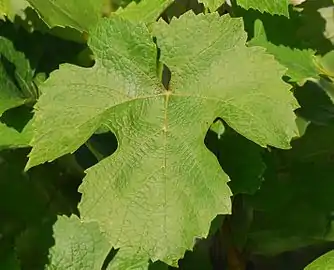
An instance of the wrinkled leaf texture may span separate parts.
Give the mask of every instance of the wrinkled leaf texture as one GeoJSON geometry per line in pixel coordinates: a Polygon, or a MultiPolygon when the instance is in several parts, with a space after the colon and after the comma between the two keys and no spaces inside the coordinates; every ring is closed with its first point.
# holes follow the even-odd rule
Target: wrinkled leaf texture
{"type": "Polygon", "coordinates": [[[134,23],[116,16],[102,20],[90,34],[89,45],[96,57],[96,65],[91,68],[82,68],[66,64],[52,74],[42,87],[43,94],[37,103],[34,124],[36,132],[32,143],[33,147],[27,168],[55,159],[80,147],[101,125],[113,132],[118,140],[118,148],[115,153],[89,169],[80,190],[83,194],[80,206],[81,218],[85,221],[97,221],[110,243],[121,251],[130,249],[147,259],[160,260],[175,266],[186,250],[193,247],[195,237],[206,237],[212,219],[218,214],[227,214],[231,212],[230,191],[226,183],[229,179],[214,156],[204,145],[204,137],[214,119],[219,116],[239,133],[262,146],[271,145],[282,148],[290,148],[289,141],[298,134],[293,110],[298,106],[287,86],[280,78],[286,71],[260,47],[245,47],[246,36],[240,19],[232,19],[228,16],[219,17],[217,13],[196,16],[190,11],[168,25],[161,21],[153,27],[161,52],[161,61],[171,69],[172,77],[168,91],[164,89],[156,74],[157,49],[146,26],[141,23],[134,23]]]}

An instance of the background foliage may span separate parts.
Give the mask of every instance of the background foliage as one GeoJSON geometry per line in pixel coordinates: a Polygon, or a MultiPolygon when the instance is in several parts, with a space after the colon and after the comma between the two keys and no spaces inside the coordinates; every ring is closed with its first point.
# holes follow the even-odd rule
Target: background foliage
{"type": "Polygon", "coordinates": [[[289,1],[285,0],[143,0],[139,1],[119,0],[0,0],[0,269],[10,270],[67,269],[107,270],[144,269],[154,270],[181,269],[242,269],[334,269],[333,241],[334,179],[334,0],[289,1]]]}

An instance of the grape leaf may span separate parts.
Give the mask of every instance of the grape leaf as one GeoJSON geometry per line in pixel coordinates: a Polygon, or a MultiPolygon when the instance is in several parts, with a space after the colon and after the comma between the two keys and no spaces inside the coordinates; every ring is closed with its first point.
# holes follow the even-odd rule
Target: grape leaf
{"type": "Polygon", "coordinates": [[[272,16],[254,11],[237,10],[238,15],[243,16],[250,41],[248,45],[253,45],[265,47],[269,53],[273,54],[278,61],[283,65],[288,68],[286,75],[290,77],[290,81],[303,85],[309,79],[314,81],[319,79],[319,75],[325,72],[320,67],[315,54],[323,55],[334,48],[331,42],[324,36],[323,31],[327,24],[320,12],[322,6],[325,9],[334,9],[332,1],[324,0],[320,1],[306,1],[300,9],[290,9],[290,19],[282,16],[272,16]],[[277,31],[277,29],[284,29],[284,31],[277,31]]]}
{"type": "Polygon", "coordinates": [[[237,0],[238,5],[246,9],[254,9],[258,10],[262,12],[267,12],[271,14],[275,14],[282,15],[289,17],[288,4],[289,6],[289,0],[237,0]]]}
{"type": "Polygon", "coordinates": [[[148,270],[149,264],[149,255],[146,253],[142,251],[129,247],[122,247],[121,249],[117,251],[117,253],[110,263],[108,265],[107,270],[125,270],[129,269],[144,270],[148,270]]]}
{"type": "MultiPolygon", "coordinates": [[[[262,22],[260,20],[256,20],[255,24],[254,37],[249,43],[250,45],[257,46],[261,46],[266,48],[269,53],[273,54],[278,61],[283,65],[288,68],[286,75],[290,77],[292,81],[298,82],[300,85],[304,84],[307,79],[318,79],[319,75],[319,71],[316,66],[315,61],[315,52],[310,49],[304,49],[292,48],[287,46],[281,45],[276,45],[272,43],[268,40],[266,36],[266,32],[262,22]]],[[[282,33],[283,36],[287,33],[282,33]]]]}
{"type": "Polygon", "coordinates": [[[163,15],[164,19],[169,22],[174,17],[179,17],[188,11],[191,10],[196,14],[204,12],[204,8],[203,4],[196,0],[189,0],[185,1],[181,0],[175,0],[166,10],[163,15]]]}
{"type": "Polygon", "coordinates": [[[225,128],[224,132],[221,136],[215,132],[209,132],[206,139],[208,148],[216,155],[224,171],[228,174],[231,179],[229,185],[234,195],[240,193],[253,194],[260,188],[262,181],[262,175],[265,169],[265,165],[262,159],[262,156],[264,149],[235,132],[229,128],[225,128]]]}
{"type": "Polygon", "coordinates": [[[321,15],[326,21],[326,25],[324,33],[324,36],[331,41],[331,42],[334,46],[334,3],[333,1],[333,5],[329,7],[325,8],[322,8],[318,11],[321,15]]]}
{"type": "Polygon", "coordinates": [[[299,5],[306,1],[307,0],[290,0],[290,3],[295,6],[299,5]]]}
{"type": "MultiPolygon", "coordinates": [[[[229,22],[224,28],[228,34],[221,34],[218,38],[214,35],[222,32],[219,27],[221,27],[217,14],[205,17],[198,15],[195,21],[190,12],[180,20],[174,20],[170,26],[160,20],[155,29],[158,45],[161,49],[161,61],[165,63],[172,72],[172,76],[170,84],[170,89],[186,89],[197,95],[201,93],[202,89],[212,88],[220,92],[219,88],[224,89],[224,99],[232,99],[233,106],[228,109],[228,113],[221,112],[222,118],[226,123],[240,134],[262,146],[269,144],[282,148],[289,148],[287,141],[292,137],[297,136],[295,123],[290,122],[288,129],[273,126],[260,130],[257,126],[256,121],[268,121],[264,119],[258,119],[251,123],[247,123],[248,128],[243,128],[244,121],[252,110],[252,115],[264,115],[260,112],[269,110],[269,95],[278,95],[277,99],[287,99],[286,115],[281,118],[290,121],[294,119],[291,108],[297,108],[297,104],[288,91],[283,89],[284,87],[281,81],[276,78],[276,83],[282,86],[282,91],[274,91],[270,94],[268,89],[264,91],[267,78],[262,72],[262,78],[257,80],[264,84],[256,86],[258,92],[250,92],[245,95],[244,88],[255,83],[253,74],[257,74],[259,67],[255,65],[259,59],[250,57],[246,54],[252,53],[264,59],[260,67],[268,70],[269,66],[265,68],[266,63],[276,70],[280,75],[285,70],[273,61],[269,55],[265,54],[261,48],[246,49],[242,44],[246,39],[245,33],[240,30],[242,26],[241,22],[233,24],[229,22]],[[287,132],[283,137],[279,138],[269,131],[275,129],[287,132]],[[187,30],[182,23],[189,23],[194,29],[198,29],[195,33],[187,30]],[[261,102],[260,106],[249,107],[248,102],[261,102]],[[240,109],[237,114],[230,114],[233,110],[237,110],[240,109]],[[187,74],[197,75],[195,80],[187,74]],[[249,95],[254,95],[254,100],[249,99],[249,95]],[[245,71],[239,66],[244,63],[245,71]],[[213,29],[208,34],[207,29],[213,29]],[[224,83],[220,81],[224,76],[224,83]],[[209,69],[211,76],[207,75],[209,69]],[[208,45],[210,50],[205,50],[208,45]],[[203,55],[197,55],[203,51],[203,55]],[[211,59],[215,59],[212,64],[211,59]],[[193,46],[194,42],[198,45],[193,46]],[[224,59],[222,55],[224,51],[224,59]],[[238,55],[238,59],[234,58],[238,55]],[[275,68],[270,65],[275,65],[275,68]]],[[[229,19],[225,16],[222,21],[229,19]]],[[[226,105],[231,106],[229,101],[226,105]]]]}
{"type": "Polygon", "coordinates": [[[51,248],[49,257],[50,262],[45,269],[71,269],[94,270],[100,270],[106,257],[109,254],[110,246],[104,235],[99,230],[97,223],[82,223],[76,216],[72,215],[70,218],[63,216],[59,216],[57,221],[54,226],[54,231],[55,245],[51,248]]]}
{"type": "Polygon", "coordinates": [[[334,84],[329,82],[323,78],[318,81],[310,81],[301,87],[297,87],[295,90],[295,95],[297,99],[301,106],[296,112],[299,115],[305,119],[319,125],[327,125],[333,123],[334,117],[334,107],[333,103],[334,99],[334,84]]]}
{"type": "MultiPolygon", "coordinates": [[[[0,156],[0,170],[2,176],[0,180],[0,195],[1,211],[6,212],[6,217],[0,225],[0,232],[2,225],[6,225],[7,220],[13,220],[13,223],[24,228],[45,216],[46,210],[55,209],[54,212],[62,212],[68,213],[75,203],[72,204],[61,189],[61,181],[67,181],[68,184],[69,177],[68,174],[52,163],[47,166],[35,168],[27,173],[23,172],[27,159],[27,149],[16,149],[1,151],[0,156]],[[18,203],[22,206],[17,207],[18,203]],[[48,181],[44,180],[48,177],[48,181]]],[[[73,177],[69,179],[74,181],[73,177]]]]}
{"type": "Polygon", "coordinates": [[[68,215],[74,211],[81,196],[77,191],[77,184],[80,180],[70,172],[68,167],[64,168],[60,167],[58,162],[35,168],[26,173],[23,172],[27,159],[28,149],[16,149],[14,150],[4,150],[0,152],[0,212],[1,216],[0,229],[1,238],[0,253],[0,269],[44,269],[44,265],[48,262],[48,252],[50,247],[54,245],[52,226],[56,219],[56,214],[64,214],[68,215]],[[6,263],[2,256],[7,256],[8,261],[13,263],[11,254],[4,254],[6,245],[13,249],[18,267],[14,268],[14,265],[6,267],[1,263],[6,263]]]}
{"type": "Polygon", "coordinates": [[[197,16],[190,12],[168,25],[161,22],[154,27],[163,61],[172,70],[172,80],[168,91],[163,88],[156,75],[156,64],[157,50],[147,27],[142,23],[134,23],[115,16],[102,20],[90,34],[89,46],[95,54],[96,64],[91,69],[64,65],[50,76],[43,86],[43,94],[37,103],[35,109],[33,148],[26,169],[78,149],[102,124],[115,134],[119,144],[116,152],[89,169],[80,190],[84,194],[80,206],[81,217],[85,220],[96,220],[115,249],[129,246],[145,251],[153,261],[159,260],[175,265],[186,249],[192,249],[195,237],[206,237],[212,219],[218,214],[230,214],[230,190],[226,184],[228,177],[221,169],[215,157],[204,145],[204,137],[214,119],[219,116],[240,133],[263,146],[268,144],[288,149],[291,138],[298,134],[293,111],[298,105],[285,84],[280,78],[285,70],[260,48],[249,48],[245,46],[246,38],[241,20],[225,16],[221,18],[217,13],[197,16]]]}
{"type": "Polygon", "coordinates": [[[8,75],[6,70],[3,64],[2,63],[2,58],[0,55],[0,85],[1,89],[0,94],[0,116],[7,110],[11,108],[17,107],[25,103],[25,98],[21,91],[18,89],[15,83],[15,80],[8,75]]]}
{"type": "Polygon", "coordinates": [[[15,249],[17,253],[18,258],[20,262],[20,269],[46,269],[46,266],[49,261],[48,257],[50,248],[54,246],[53,229],[52,231],[53,225],[56,219],[55,217],[51,217],[45,214],[46,215],[42,217],[44,221],[35,220],[20,232],[19,232],[15,238],[15,249]]]}
{"type": "Polygon", "coordinates": [[[0,97],[0,116],[7,110],[12,108],[17,107],[25,103],[33,100],[33,96],[34,90],[33,80],[34,72],[30,66],[29,61],[22,52],[17,51],[14,47],[13,43],[6,38],[0,36],[0,84],[1,88],[0,97]]]}
{"type": "Polygon", "coordinates": [[[0,0],[0,19],[4,19],[4,16],[8,14],[9,7],[9,3],[7,2],[10,0],[0,0]]]}
{"type": "Polygon", "coordinates": [[[29,146],[32,136],[32,132],[31,127],[30,125],[25,128],[26,129],[20,132],[15,129],[4,124],[0,122],[0,137],[1,135],[0,144],[0,150],[6,148],[14,148],[25,147],[29,146]]]}
{"type": "Polygon", "coordinates": [[[134,2],[135,1],[132,2],[123,9],[124,8],[119,8],[116,13],[125,18],[132,21],[137,22],[152,23],[158,19],[158,18],[161,14],[173,1],[174,0],[143,0],[138,3],[134,2]]]}
{"type": "Polygon", "coordinates": [[[23,16],[24,12],[24,11],[29,5],[29,3],[25,0],[0,0],[0,19],[4,19],[6,17],[12,21],[14,21],[16,15],[23,16]]]}
{"type": "Polygon", "coordinates": [[[320,0],[316,1],[307,1],[302,4],[301,21],[301,26],[298,35],[308,40],[309,46],[316,48],[319,53],[324,54],[334,49],[334,2],[331,0],[320,0]]]}
{"type": "Polygon", "coordinates": [[[273,150],[266,159],[267,169],[261,189],[252,197],[248,199],[255,211],[252,227],[248,237],[249,241],[248,245],[254,253],[265,254],[276,254],[315,243],[333,240],[333,234],[329,232],[332,226],[330,216],[334,208],[332,193],[334,189],[333,181],[334,171],[332,155],[334,148],[332,142],[334,131],[334,125],[322,126],[310,124],[302,137],[292,143],[293,148],[287,151],[273,150]]]}
{"type": "Polygon", "coordinates": [[[29,144],[32,138],[33,132],[32,127],[32,123],[31,119],[33,114],[32,115],[31,108],[24,106],[12,109],[5,112],[0,119],[0,132],[1,136],[0,143],[0,149],[11,148],[18,148],[25,147],[29,146],[29,144]]]}
{"type": "Polygon", "coordinates": [[[266,48],[267,52],[275,56],[276,59],[284,66],[288,68],[286,75],[290,78],[290,81],[303,85],[307,79],[318,79],[320,71],[318,69],[315,63],[315,55],[316,51],[310,48],[299,34],[300,29],[304,22],[300,19],[301,15],[298,11],[290,11],[290,19],[285,17],[271,16],[267,14],[263,14],[254,11],[250,12],[246,12],[244,11],[239,11],[243,17],[250,37],[249,45],[254,46],[261,46],[266,48]],[[283,31],[276,31],[281,28],[286,30],[283,31]]]}
{"type": "Polygon", "coordinates": [[[27,0],[32,7],[36,9],[41,17],[50,28],[58,26],[63,27],[70,27],[76,29],[81,32],[88,32],[89,28],[97,22],[100,17],[102,17],[102,11],[104,3],[103,0],[88,0],[77,2],[78,1],[58,0],[27,0]]]}
{"type": "Polygon", "coordinates": [[[207,7],[211,12],[216,11],[219,7],[225,3],[225,0],[199,0],[199,2],[203,3],[205,7],[207,7]]]}
{"type": "MultiPolygon", "coordinates": [[[[4,37],[0,37],[0,117],[8,110],[22,105],[26,103],[34,101],[36,94],[36,88],[33,82],[34,71],[33,71],[28,60],[23,53],[16,50],[12,42],[4,37]]],[[[17,119],[13,123],[12,119],[4,124],[4,119],[0,119],[0,148],[15,147],[23,147],[28,146],[31,139],[31,126],[29,123],[25,128],[24,126],[27,122],[22,125],[21,119],[17,119]],[[20,131],[19,131],[13,127],[9,127],[6,123],[14,125],[18,121],[20,122],[20,131]]],[[[27,114],[22,114],[20,118],[27,114]]]]}
{"type": "Polygon", "coordinates": [[[323,56],[318,56],[317,60],[317,64],[322,73],[323,74],[334,79],[334,50],[333,50],[323,56]]]}
{"type": "Polygon", "coordinates": [[[325,254],[321,256],[309,264],[305,269],[306,270],[329,270],[333,269],[334,261],[334,251],[330,251],[325,254]]]}
{"type": "Polygon", "coordinates": [[[210,131],[212,131],[218,139],[221,139],[222,136],[226,130],[226,129],[223,122],[219,119],[218,119],[216,120],[215,120],[213,124],[210,127],[210,131]]]}

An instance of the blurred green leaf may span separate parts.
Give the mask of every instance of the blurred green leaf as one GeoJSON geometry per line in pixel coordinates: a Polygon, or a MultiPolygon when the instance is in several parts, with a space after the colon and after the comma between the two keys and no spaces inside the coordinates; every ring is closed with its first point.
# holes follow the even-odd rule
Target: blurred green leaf
{"type": "Polygon", "coordinates": [[[334,251],[331,251],[327,253],[318,258],[306,267],[305,270],[332,270],[334,265],[334,251]]]}

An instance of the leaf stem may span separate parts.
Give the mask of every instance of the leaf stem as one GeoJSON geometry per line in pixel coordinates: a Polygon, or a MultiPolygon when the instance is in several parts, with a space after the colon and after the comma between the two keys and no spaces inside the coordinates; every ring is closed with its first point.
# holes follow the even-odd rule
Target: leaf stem
{"type": "Polygon", "coordinates": [[[105,157],[96,149],[95,149],[93,145],[88,141],[85,144],[86,146],[94,156],[97,160],[98,162],[102,160],[105,157]]]}
{"type": "Polygon", "coordinates": [[[163,80],[163,63],[160,61],[158,61],[157,64],[157,75],[161,83],[163,80]]]}
{"type": "Polygon", "coordinates": [[[80,178],[82,179],[85,175],[84,169],[80,166],[75,157],[73,154],[68,154],[58,159],[57,160],[58,165],[62,168],[67,170],[70,174],[80,178]]]}

